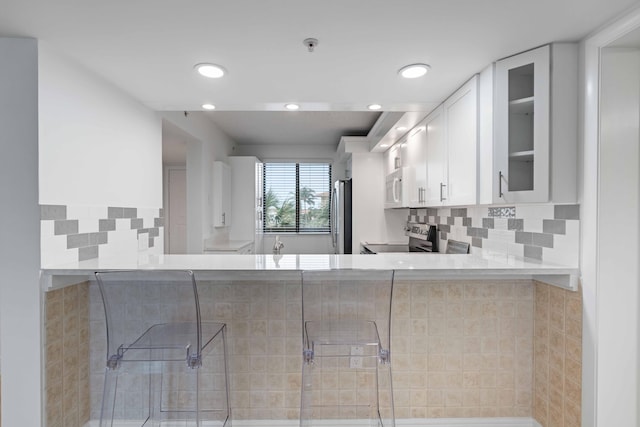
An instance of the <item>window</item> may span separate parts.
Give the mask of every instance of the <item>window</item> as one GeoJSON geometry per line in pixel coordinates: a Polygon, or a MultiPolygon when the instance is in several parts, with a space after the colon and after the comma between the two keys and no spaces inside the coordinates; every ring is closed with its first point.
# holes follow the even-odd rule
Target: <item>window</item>
{"type": "Polygon", "coordinates": [[[264,231],[268,232],[288,233],[311,232],[326,233],[330,232],[331,180],[331,165],[324,163],[264,163],[263,173],[264,231]]]}

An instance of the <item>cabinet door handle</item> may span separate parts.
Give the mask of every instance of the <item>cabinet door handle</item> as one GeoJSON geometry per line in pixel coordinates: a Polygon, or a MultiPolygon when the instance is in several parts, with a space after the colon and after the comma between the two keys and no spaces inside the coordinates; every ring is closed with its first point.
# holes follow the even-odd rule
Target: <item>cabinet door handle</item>
{"type": "Polygon", "coordinates": [[[504,194],[502,189],[502,185],[503,175],[501,171],[499,171],[499,198],[503,198],[504,194]]]}
{"type": "Polygon", "coordinates": [[[222,213],[222,224],[225,225],[226,223],[226,214],[224,213],[222,213]]]}
{"type": "Polygon", "coordinates": [[[443,188],[446,187],[446,184],[443,184],[441,181],[440,186],[440,200],[441,202],[445,200],[447,199],[444,197],[443,196],[443,188]]]}

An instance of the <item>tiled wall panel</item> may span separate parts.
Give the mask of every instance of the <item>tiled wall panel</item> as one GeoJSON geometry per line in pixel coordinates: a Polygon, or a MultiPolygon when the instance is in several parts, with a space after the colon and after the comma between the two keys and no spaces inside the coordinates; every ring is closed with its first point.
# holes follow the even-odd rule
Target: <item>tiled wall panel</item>
{"type": "Polygon", "coordinates": [[[63,205],[41,205],[41,264],[45,266],[108,257],[115,255],[136,257],[140,252],[159,254],[164,253],[163,232],[164,221],[162,209],[154,208],[80,206],[63,205]]]}
{"type": "Polygon", "coordinates": [[[534,417],[544,427],[577,427],[581,426],[582,324],[582,306],[581,293],[569,291],[535,281],[534,371],[534,417]]]}
{"type": "Polygon", "coordinates": [[[408,221],[438,224],[441,251],[445,251],[448,239],[469,242],[471,253],[487,251],[551,262],[577,267],[579,262],[579,205],[528,204],[503,207],[472,206],[460,208],[446,208],[410,209],[408,221]]]}
{"type": "Polygon", "coordinates": [[[82,427],[89,419],[90,403],[89,384],[89,287],[87,282],[46,293],[45,305],[45,358],[46,362],[45,373],[45,397],[46,407],[45,416],[48,427],[82,427]]]}
{"type": "Polygon", "coordinates": [[[396,285],[394,299],[394,323],[392,333],[393,365],[396,414],[398,418],[481,417],[530,416],[532,411],[533,293],[531,282],[508,281],[488,282],[461,281],[457,282],[401,282],[396,285]]]}
{"type": "MultiPolygon", "coordinates": [[[[580,425],[581,361],[581,295],[538,282],[524,281],[400,281],[395,284],[392,323],[392,353],[396,418],[413,418],[532,416],[544,427],[572,427],[580,425]]],[[[297,419],[299,415],[301,376],[301,327],[300,284],[296,282],[259,282],[249,283],[220,281],[201,285],[202,319],[228,323],[232,408],[235,419],[297,419]]],[[[96,285],[84,284],[46,293],[46,393],[48,426],[81,426],[86,420],[98,418],[104,367],[104,322],[99,293],[96,285]]],[[[335,382],[335,391],[346,399],[357,392],[358,380],[342,374],[335,382]]],[[[329,402],[336,393],[326,393],[329,402]]]]}
{"type": "MultiPolygon", "coordinates": [[[[398,418],[431,417],[532,416],[533,303],[533,286],[531,281],[504,281],[492,282],[476,281],[454,282],[414,281],[397,283],[394,292],[392,327],[392,352],[396,414],[398,418]]],[[[261,282],[252,283],[232,282],[209,283],[201,285],[201,302],[204,320],[224,321],[228,324],[232,406],[234,419],[297,419],[299,415],[301,376],[301,291],[299,282],[261,282]]],[[[104,356],[104,320],[97,286],[90,286],[91,318],[91,418],[97,418],[103,378],[104,356]]],[[[336,393],[346,398],[355,394],[361,381],[342,374],[336,381],[326,376],[327,400],[335,399],[336,393]]]]}

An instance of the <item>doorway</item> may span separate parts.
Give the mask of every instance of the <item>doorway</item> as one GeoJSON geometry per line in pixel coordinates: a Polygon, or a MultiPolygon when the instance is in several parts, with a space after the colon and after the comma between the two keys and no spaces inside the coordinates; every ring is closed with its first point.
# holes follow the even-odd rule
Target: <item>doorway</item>
{"type": "Polygon", "coordinates": [[[163,173],[163,202],[165,222],[164,233],[164,253],[169,254],[187,254],[187,145],[190,137],[176,127],[163,120],[162,129],[162,151],[163,173]]]}
{"type": "Polygon", "coordinates": [[[640,268],[640,105],[640,7],[618,21],[589,38],[585,42],[585,88],[583,198],[581,205],[584,214],[582,225],[582,279],[584,303],[583,350],[583,427],[639,426],[640,376],[640,268]]]}

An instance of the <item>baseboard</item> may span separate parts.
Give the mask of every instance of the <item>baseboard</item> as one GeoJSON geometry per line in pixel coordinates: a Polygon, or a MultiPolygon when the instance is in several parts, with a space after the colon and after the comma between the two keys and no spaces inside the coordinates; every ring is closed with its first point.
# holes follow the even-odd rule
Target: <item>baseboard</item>
{"type": "MultiPolygon", "coordinates": [[[[541,427],[541,425],[532,418],[432,418],[428,419],[396,419],[396,427],[426,427],[430,426],[437,427],[541,427]]],[[[294,427],[299,426],[299,420],[232,420],[232,427],[294,427]]],[[[326,420],[324,421],[314,422],[314,425],[330,427],[350,427],[368,425],[368,421],[365,422],[356,420],[326,420]]],[[[139,423],[122,421],[122,422],[114,423],[114,427],[139,427],[139,423]]],[[[99,427],[98,420],[91,420],[83,427],[99,427]]],[[[202,425],[206,427],[213,426],[218,426],[221,424],[205,423],[202,425]]],[[[178,424],[177,422],[176,427],[183,427],[184,423],[178,424]]],[[[172,427],[168,425],[165,427],[172,427]]]]}

